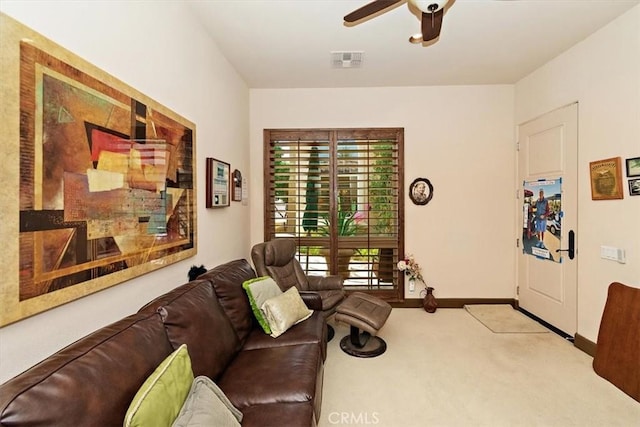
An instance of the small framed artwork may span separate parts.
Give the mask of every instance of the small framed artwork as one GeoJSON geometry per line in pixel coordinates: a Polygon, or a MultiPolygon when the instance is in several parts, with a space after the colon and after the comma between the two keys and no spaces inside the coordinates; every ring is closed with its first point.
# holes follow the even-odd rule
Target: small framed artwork
{"type": "Polygon", "coordinates": [[[242,175],[240,171],[236,169],[232,173],[233,179],[232,201],[242,201],[242,183],[243,185],[242,175]]]}
{"type": "Polygon", "coordinates": [[[228,207],[230,204],[229,190],[230,192],[230,164],[213,158],[206,158],[206,208],[228,207]]]}
{"type": "Polygon", "coordinates": [[[628,181],[629,189],[629,194],[632,196],[639,196],[640,194],[640,178],[636,179],[632,179],[628,181]]]}
{"type": "Polygon", "coordinates": [[[632,158],[626,159],[626,176],[629,177],[640,177],[640,157],[634,157],[636,158],[632,158]]]}
{"type": "Polygon", "coordinates": [[[590,162],[590,176],[592,200],[600,200],[623,199],[623,195],[621,167],[621,157],[616,157],[592,162],[590,162]]]}
{"type": "Polygon", "coordinates": [[[409,188],[409,196],[413,203],[417,205],[425,205],[432,199],[433,195],[433,186],[429,180],[425,178],[416,178],[411,184],[409,188]]]}

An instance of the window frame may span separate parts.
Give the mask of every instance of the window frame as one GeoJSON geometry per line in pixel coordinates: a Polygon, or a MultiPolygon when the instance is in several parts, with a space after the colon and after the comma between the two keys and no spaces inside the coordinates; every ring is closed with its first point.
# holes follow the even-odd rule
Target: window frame
{"type": "MultiPolygon", "coordinates": [[[[355,141],[352,145],[364,146],[381,145],[387,141],[391,146],[393,175],[396,179],[395,186],[390,188],[395,192],[393,197],[396,208],[393,226],[397,226],[397,235],[388,237],[372,236],[368,224],[366,236],[362,235],[342,237],[333,232],[327,237],[312,237],[302,236],[298,230],[294,235],[298,242],[298,247],[308,247],[312,245],[320,245],[335,249],[330,254],[332,261],[327,261],[335,270],[339,257],[337,248],[364,248],[370,254],[373,248],[381,249],[391,247],[393,264],[389,266],[393,288],[380,289],[380,285],[364,289],[360,286],[345,286],[345,290],[349,293],[350,289],[375,295],[389,302],[404,302],[404,277],[397,269],[396,264],[398,260],[404,258],[404,211],[405,207],[404,186],[404,128],[322,128],[318,129],[263,129],[264,203],[263,209],[264,219],[264,241],[276,238],[278,234],[276,216],[282,216],[282,206],[278,206],[277,185],[278,166],[273,155],[278,149],[273,145],[274,141],[290,144],[298,143],[296,155],[300,159],[300,145],[302,140],[306,150],[315,143],[322,144],[327,143],[329,148],[321,153],[329,154],[328,164],[323,163],[329,174],[329,182],[320,178],[322,191],[329,191],[328,201],[330,224],[336,224],[338,213],[338,196],[340,191],[339,154],[349,152],[339,150],[339,145],[349,146],[349,141],[355,141]]],[[[367,171],[373,167],[372,158],[368,153],[365,158],[367,171]]],[[[366,182],[367,198],[370,198],[371,181],[368,172],[366,182]]],[[[298,190],[295,213],[300,219],[300,197],[298,190]]],[[[373,267],[366,268],[371,283],[373,267]]],[[[280,223],[284,220],[288,225],[285,206],[285,215],[279,219],[280,223]]],[[[299,177],[296,181],[296,189],[300,189],[301,181],[299,177]]],[[[367,255],[367,265],[371,266],[370,260],[373,255],[367,255]]],[[[294,164],[297,170],[301,169],[300,162],[294,164]]],[[[377,261],[380,266],[380,254],[378,250],[377,261]]],[[[307,270],[309,257],[307,256],[307,266],[303,265],[303,269],[307,270]]],[[[359,176],[355,179],[362,181],[359,176]]]]}

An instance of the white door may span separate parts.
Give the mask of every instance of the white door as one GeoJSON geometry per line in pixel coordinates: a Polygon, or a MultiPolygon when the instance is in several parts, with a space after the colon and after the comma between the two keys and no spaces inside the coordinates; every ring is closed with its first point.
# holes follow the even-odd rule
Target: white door
{"type": "Polygon", "coordinates": [[[520,307],[568,334],[573,336],[577,330],[577,240],[579,236],[575,235],[574,246],[576,250],[574,258],[570,259],[568,251],[561,251],[569,248],[569,235],[577,232],[577,135],[578,103],[551,112],[518,126],[518,163],[520,215],[518,224],[522,224],[522,233],[519,237],[518,262],[518,290],[520,307]],[[546,222],[540,222],[541,231],[536,229],[535,221],[529,221],[537,216],[536,205],[541,211],[546,202],[536,203],[540,196],[536,190],[545,188],[546,182],[560,183],[561,191],[557,194],[543,194],[550,209],[546,212],[546,222]],[[524,183],[531,184],[528,190],[524,183]]]}

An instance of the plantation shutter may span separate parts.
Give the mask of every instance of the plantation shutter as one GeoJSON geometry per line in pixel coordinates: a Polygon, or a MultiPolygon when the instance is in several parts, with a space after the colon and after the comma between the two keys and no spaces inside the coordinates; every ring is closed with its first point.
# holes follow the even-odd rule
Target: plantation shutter
{"type": "Polygon", "coordinates": [[[396,269],[397,261],[403,257],[403,176],[402,171],[403,129],[391,128],[368,129],[265,130],[265,240],[282,237],[294,237],[298,243],[298,259],[307,273],[313,275],[337,274],[342,276],[346,290],[369,292],[390,301],[403,300],[401,276],[396,269]]]}

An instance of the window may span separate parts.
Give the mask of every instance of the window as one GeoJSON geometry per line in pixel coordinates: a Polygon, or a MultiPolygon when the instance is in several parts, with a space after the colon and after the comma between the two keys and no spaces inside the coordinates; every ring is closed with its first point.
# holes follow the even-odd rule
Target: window
{"type": "Polygon", "coordinates": [[[298,260],[309,275],[338,274],[342,276],[346,290],[369,292],[390,301],[403,300],[403,279],[395,266],[404,253],[403,192],[403,128],[374,128],[369,129],[268,130],[264,130],[265,156],[265,240],[280,237],[295,237],[298,242],[298,260]]]}

